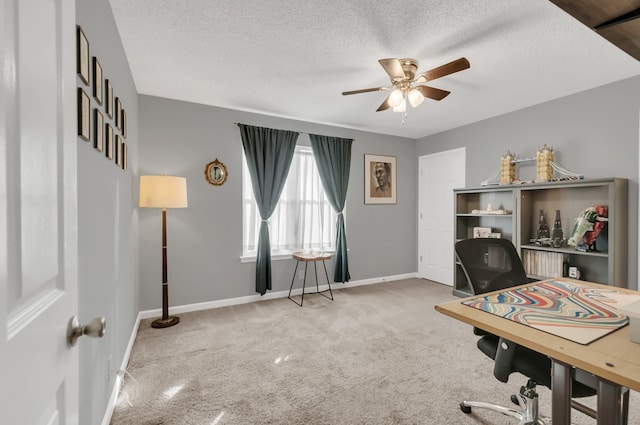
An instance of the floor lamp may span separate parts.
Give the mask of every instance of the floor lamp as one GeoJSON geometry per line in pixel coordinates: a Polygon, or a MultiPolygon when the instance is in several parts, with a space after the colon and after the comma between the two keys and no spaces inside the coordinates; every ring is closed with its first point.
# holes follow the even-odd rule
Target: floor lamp
{"type": "Polygon", "coordinates": [[[169,316],[168,311],[168,290],[167,267],[166,208],[187,208],[187,192],[186,179],[183,177],[167,176],[164,173],[160,176],[140,176],[139,208],[162,208],[162,214],[162,318],[154,320],[151,325],[153,328],[164,328],[176,325],[179,321],[179,317],[175,316],[169,316]]]}

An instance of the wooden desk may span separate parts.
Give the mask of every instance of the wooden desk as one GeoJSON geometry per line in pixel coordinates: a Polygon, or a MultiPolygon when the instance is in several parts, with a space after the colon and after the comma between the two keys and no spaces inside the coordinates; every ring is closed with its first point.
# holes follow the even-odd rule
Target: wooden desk
{"type": "MultiPolygon", "coordinates": [[[[463,300],[477,298],[474,296],[437,305],[434,308],[439,312],[499,336],[546,355],[552,359],[552,420],[554,425],[570,425],[571,375],[573,366],[595,375],[598,381],[598,425],[614,425],[623,424],[625,420],[619,406],[624,387],[640,392],[640,345],[629,340],[629,326],[624,327],[601,338],[587,345],[583,345],[483,311],[461,304],[463,300]]],[[[631,293],[638,295],[640,292],[582,281],[563,278],[549,280],[560,280],[573,281],[580,284],[631,293]]]]}

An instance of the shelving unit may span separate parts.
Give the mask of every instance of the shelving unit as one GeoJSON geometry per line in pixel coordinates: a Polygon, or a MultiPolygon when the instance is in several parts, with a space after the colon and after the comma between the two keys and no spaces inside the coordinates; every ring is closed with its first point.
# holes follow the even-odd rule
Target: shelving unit
{"type": "MultiPolygon", "coordinates": [[[[517,233],[516,220],[514,213],[517,204],[516,191],[510,186],[501,186],[490,188],[458,189],[454,190],[455,198],[455,227],[454,231],[455,242],[473,237],[473,227],[490,227],[492,231],[501,233],[502,238],[514,241],[514,237],[517,233]],[[474,210],[485,210],[490,203],[494,210],[504,210],[512,213],[499,215],[470,213],[474,210]]],[[[471,288],[461,267],[456,258],[454,268],[454,285],[453,294],[460,296],[467,296],[471,294],[471,288]]]]}
{"type": "MultiPolygon", "coordinates": [[[[567,181],[495,186],[454,190],[455,198],[455,226],[454,233],[456,241],[473,237],[473,227],[491,227],[493,232],[498,232],[513,242],[522,258],[526,251],[532,251],[560,253],[569,264],[580,269],[581,279],[621,287],[627,287],[627,258],[628,180],[619,178],[567,181]],[[543,209],[550,231],[553,226],[555,211],[559,209],[564,239],[568,239],[576,219],[585,208],[598,205],[607,205],[609,221],[596,241],[597,252],[578,252],[573,246],[551,247],[542,246],[529,242],[537,236],[539,211],[543,209]],[[494,209],[504,209],[513,213],[503,215],[471,214],[471,210],[485,210],[490,202],[494,209]]],[[[455,260],[454,294],[460,296],[471,296],[471,288],[459,263],[455,260]]],[[[529,278],[540,279],[552,277],[532,274],[529,278]]]]}

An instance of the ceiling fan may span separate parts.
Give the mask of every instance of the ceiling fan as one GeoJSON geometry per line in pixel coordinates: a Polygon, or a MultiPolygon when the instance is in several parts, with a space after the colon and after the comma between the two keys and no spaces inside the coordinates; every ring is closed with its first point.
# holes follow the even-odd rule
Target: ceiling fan
{"type": "Polygon", "coordinates": [[[417,75],[418,62],[414,59],[398,59],[394,58],[380,59],[379,62],[391,79],[391,86],[364,89],[342,92],[342,95],[348,95],[394,89],[381,104],[376,111],[382,111],[391,108],[396,112],[405,112],[407,99],[412,106],[416,107],[422,103],[425,97],[436,100],[441,100],[451,93],[448,91],[424,85],[412,85],[428,82],[444,76],[470,68],[470,62],[464,57],[417,75]]]}

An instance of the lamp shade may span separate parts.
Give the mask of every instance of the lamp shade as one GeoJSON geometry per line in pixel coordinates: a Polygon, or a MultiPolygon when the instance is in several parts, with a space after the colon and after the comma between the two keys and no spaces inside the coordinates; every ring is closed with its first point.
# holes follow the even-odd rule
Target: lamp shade
{"type": "Polygon", "coordinates": [[[389,106],[393,108],[395,108],[399,107],[402,102],[404,98],[404,95],[402,91],[398,89],[395,89],[389,96],[387,101],[389,106]]]}
{"type": "Polygon", "coordinates": [[[161,176],[140,176],[139,207],[144,208],[185,208],[188,206],[187,199],[187,192],[186,179],[183,177],[167,176],[163,175],[161,176]]]}
{"type": "Polygon", "coordinates": [[[406,99],[403,97],[398,105],[392,108],[393,111],[396,112],[405,112],[406,110],[406,99]]]}
{"type": "Polygon", "coordinates": [[[418,89],[414,88],[414,89],[410,90],[408,94],[408,98],[410,103],[412,107],[416,107],[420,105],[424,100],[424,96],[418,89]]]}

